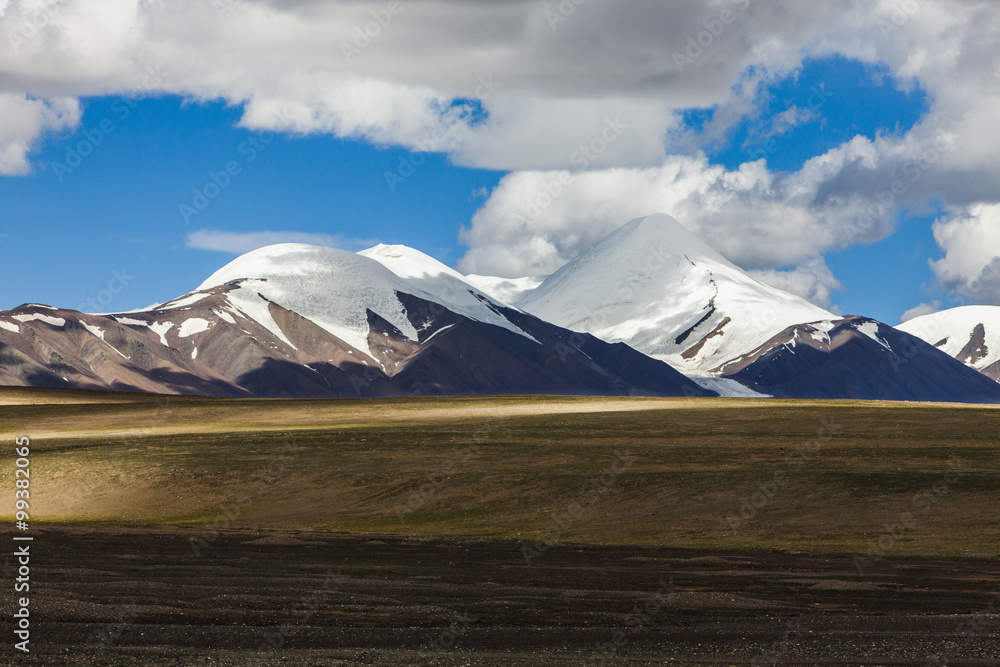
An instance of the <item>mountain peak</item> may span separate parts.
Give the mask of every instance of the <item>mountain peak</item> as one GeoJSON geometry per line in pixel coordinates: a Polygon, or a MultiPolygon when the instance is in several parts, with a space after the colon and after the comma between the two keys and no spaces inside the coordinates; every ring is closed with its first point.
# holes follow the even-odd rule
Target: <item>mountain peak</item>
{"type": "Polygon", "coordinates": [[[738,268],[671,216],[664,214],[654,214],[630,221],[601,241],[598,245],[603,252],[609,247],[625,247],[647,252],[651,249],[661,249],[668,254],[680,257],[686,257],[693,261],[700,259],[738,268]]]}
{"type": "Polygon", "coordinates": [[[431,277],[445,275],[464,281],[464,276],[438,260],[420,251],[405,245],[395,245],[379,244],[356,254],[377,261],[401,278],[408,278],[431,277]]]}
{"type": "Polygon", "coordinates": [[[284,243],[261,247],[239,256],[214,273],[199,286],[197,290],[206,290],[239,279],[264,279],[274,276],[299,275],[321,267],[334,267],[349,263],[353,253],[330,247],[296,243],[284,243]]]}
{"type": "Polygon", "coordinates": [[[944,352],[995,380],[1000,381],[1000,306],[963,306],[915,318],[899,325],[898,329],[920,338],[944,352]]]}
{"type": "Polygon", "coordinates": [[[659,214],[631,220],[555,273],[519,303],[522,308],[543,319],[614,342],[624,342],[638,350],[689,371],[709,371],[759,345],[790,325],[813,321],[835,319],[834,315],[800,298],[757,281],[698,238],[670,216],[659,214]]]}

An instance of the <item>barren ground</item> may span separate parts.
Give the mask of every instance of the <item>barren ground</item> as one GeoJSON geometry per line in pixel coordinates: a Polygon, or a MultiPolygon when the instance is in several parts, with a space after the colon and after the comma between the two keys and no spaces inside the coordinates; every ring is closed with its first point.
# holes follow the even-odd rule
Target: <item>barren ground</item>
{"type": "MultiPolygon", "coordinates": [[[[738,400],[527,397],[356,401],[232,401],[0,389],[0,440],[31,436],[34,653],[26,663],[4,642],[0,658],[8,664],[70,664],[82,655],[106,665],[388,664],[496,665],[587,664],[926,664],[937,653],[953,664],[996,664],[1000,649],[1000,591],[1000,410],[965,406],[738,400]],[[673,587],[656,613],[628,616],[672,579],[673,587]],[[258,650],[269,634],[278,650],[258,650]],[[619,647],[602,653],[618,631],[619,647]],[[288,620],[286,636],[273,634],[288,620]]],[[[0,460],[0,485],[13,490],[13,454],[0,460]]],[[[13,498],[9,490],[0,518],[12,520],[13,498]]]]}

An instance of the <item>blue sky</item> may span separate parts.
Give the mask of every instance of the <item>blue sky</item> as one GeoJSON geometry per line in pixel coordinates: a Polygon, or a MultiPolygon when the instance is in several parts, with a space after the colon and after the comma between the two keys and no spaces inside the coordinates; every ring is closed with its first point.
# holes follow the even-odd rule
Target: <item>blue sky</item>
{"type": "Polygon", "coordinates": [[[142,307],[187,293],[239,251],[268,240],[313,240],[356,250],[376,242],[410,244],[466,272],[512,276],[550,273],[633,216],[667,212],[744,268],[829,308],[897,323],[905,311],[1000,301],[1000,199],[995,110],[1000,104],[994,22],[985,3],[930,0],[909,14],[855,0],[833,7],[776,0],[732,0],[731,19],[719,30],[726,3],[590,2],[553,22],[551,2],[486,5],[472,0],[406,5],[381,27],[370,22],[382,3],[365,0],[342,5],[245,1],[222,12],[185,0],[122,1],[116,22],[66,9],[32,32],[18,1],[0,3],[0,32],[15,36],[0,61],[0,243],[4,251],[0,309],[35,301],[74,309],[103,294],[100,310],[119,311],[142,307]],[[551,204],[531,211],[530,206],[588,144],[602,149],[551,204]],[[889,208],[857,229],[882,192],[926,154],[934,157],[889,208]],[[375,35],[346,58],[344,50],[361,29],[375,35]],[[677,54],[696,41],[704,47],[679,70],[677,54]],[[610,122],[627,128],[606,143],[598,138],[610,122]],[[127,277],[127,287],[108,298],[115,271],[127,277]],[[386,173],[406,175],[389,185],[386,173]]]}
{"type": "MultiPolygon", "coordinates": [[[[80,128],[51,137],[34,155],[35,169],[27,176],[0,178],[0,197],[7,204],[0,213],[0,228],[6,232],[3,309],[33,301],[73,308],[102,292],[118,269],[135,278],[106,308],[126,310],[164,301],[191,290],[233,255],[186,246],[187,236],[198,230],[237,232],[293,231],[339,237],[350,250],[375,242],[406,243],[453,265],[463,252],[456,233],[483,203],[482,189],[492,190],[504,172],[453,166],[442,154],[430,154],[408,179],[391,189],[384,177],[415,153],[327,136],[265,135],[250,143],[260,133],[238,127],[242,109],[215,103],[186,103],[175,95],[155,98],[101,97],[86,100],[80,128]],[[184,218],[180,204],[194,205],[195,189],[201,190],[235,161],[240,170],[205,208],[184,218]],[[96,142],[100,143],[69,172],[56,165],[75,165],[72,152],[96,142]],[[100,126],[110,120],[114,129],[105,135],[100,126]]],[[[708,153],[712,162],[734,169],[763,155],[772,169],[795,172],[806,161],[860,134],[874,139],[878,132],[906,132],[928,107],[923,91],[902,92],[885,70],[838,58],[810,62],[799,72],[759,91],[760,114],[733,127],[708,153]],[[778,116],[792,107],[806,109],[818,85],[832,94],[812,116],[793,126],[778,116]]],[[[872,246],[860,246],[829,256],[844,289],[834,300],[844,313],[862,313],[896,323],[903,311],[925,299],[924,287],[934,283],[927,259],[936,254],[928,217],[904,220],[895,235],[872,246]]],[[[687,111],[688,127],[698,130],[712,109],[687,111]]]]}
{"type": "Polygon", "coordinates": [[[356,250],[378,242],[409,244],[450,263],[458,257],[457,231],[483,201],[476,192],[496,185],[501,173],[453,167],[442,154],[427,154],[426,162],[392,192],[384,177],[412,153],[326,136],[298,137],[278,134],[259,151],[251,142],[259,133],[237,127],[241,111],[221,103],[187,104],[173,96],[135,101],[134,110],[119,97],[87,99],[80,129],[51,139],[38,151],[33,172],[27,176],[0,178],[0,228],[5,234],[3,310],[31,301],[73,308],[106,288],[114,270],[124,269],[136,278],[107,307],[113,310],[138,308],[188,292],[232,258],[232,254],[187,247],[187,236],[200,229],[233,232],[293,231],[342,237],[347,248],[356,250]],[[179,205],[193,203],[195,189],[201,190],[233,160],[241,170],[206,208],[185,220],[179,205]],[[116,127],[69,173],[61,172],[54,163],[67,164],[69,152],[94,138],[106,118],[116,127]]]}

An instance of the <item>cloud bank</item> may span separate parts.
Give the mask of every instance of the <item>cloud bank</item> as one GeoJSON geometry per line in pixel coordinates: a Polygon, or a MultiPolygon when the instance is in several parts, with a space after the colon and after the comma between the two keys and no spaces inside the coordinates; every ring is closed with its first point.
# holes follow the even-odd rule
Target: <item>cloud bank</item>
{"type": "MultiPolygon", "coordinates": [[[[459,266],[465,271],[513,276],[548,273],[609,231],[633,217],[659,211],[674,215],[734,261],[823,304],[838,287],[822,260],[824,253],[883,238],[892,232],[900,206],[918,210],[936,197],[948,212],[934,227],[944,257],[933,266],[943,287],[977,300],[1000,304],[1000,242],[996,235],[1000,140],[1000,10],[988,0],[836,0],[817,4],[777,0],[582,1],[486,0],[367,1],[267,0],[102,0],[100,13],[84,0],[6,0],[0,4],[0,175],[29,173],[33,146],[48,136],[80,125],[80,97],[124,94],[143,86],[150,66],[165,74],[148,93],[180,95],[193,100],[222,100],[243,107],[243,126],[271,129],[280,113],[281,127],[296,134],[325,133],[416,150],[446,153],[456,164],[510,171],[460,236],[469,249],[459,266]],[[795,173],[775,173],[761,160],[730,170],[709,164],[702,150],[753,112],[757,87],[797,72],[804,59],[836,55],[885,65],[902,85],[920,85],[932,99],[930,111],[907,134],[854,139],[811,160],[795,173]],[[683,126],[681,112],[693,108],[717,108],[711,123],[694,135],[683,126]],[[622,127],[612,142],[606,138],[608,122],[622,127]]],[[[805,109],[797,109],[770,133],[814,119],[805,109]]]]}

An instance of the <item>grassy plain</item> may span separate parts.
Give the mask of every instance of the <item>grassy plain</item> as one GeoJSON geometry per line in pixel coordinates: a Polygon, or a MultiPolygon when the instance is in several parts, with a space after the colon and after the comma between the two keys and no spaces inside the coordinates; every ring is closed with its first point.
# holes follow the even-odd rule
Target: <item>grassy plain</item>
{"type": "MultiPolygon", "coordinates": [[[[15,389],[0,389],[0,441],[8,442],[10,455],[0,458],[0,484],[13,496],[14,436],[31,437],[31,517],[39,523],[185,527],[194,531],[233,528],[510,539],[526,542],[636,545],[716,551],[766,551],[861,554],[878,545],[880,556],[997,557],[1000,548],[1000,409],[974,406],[818,401],[553,397],[427,398],[369,401],[231,400],[15,389]]],[[[12,518],[13,498],[0,509],[0,519],[12,518]]]]}

